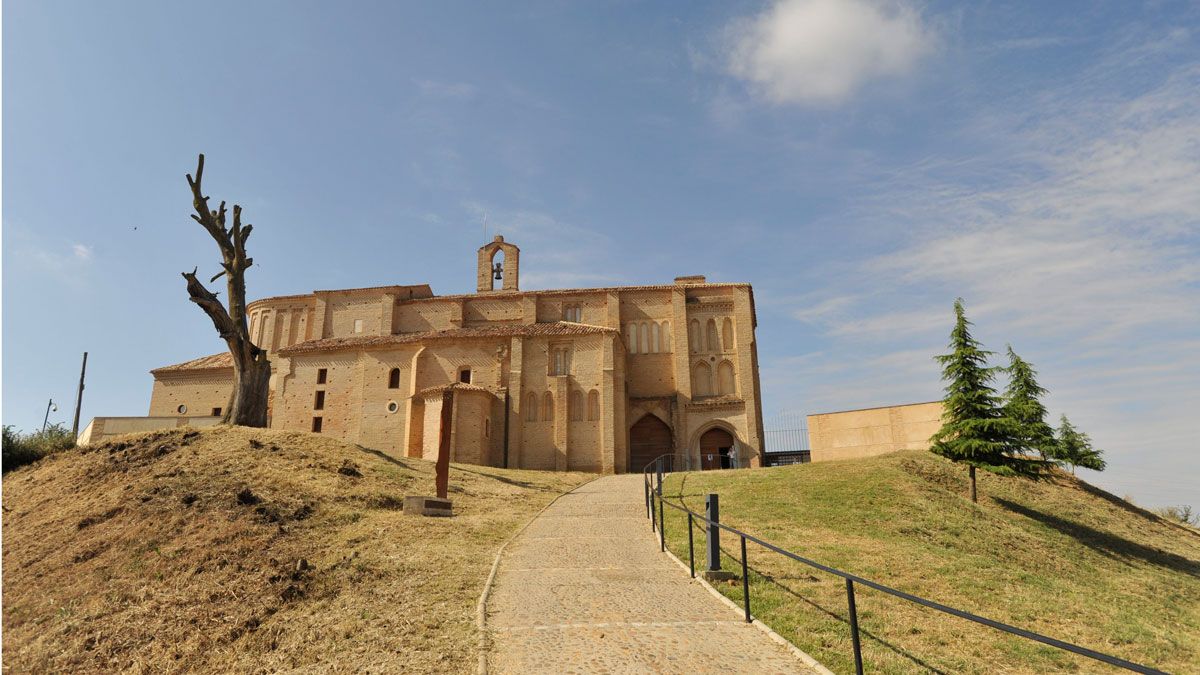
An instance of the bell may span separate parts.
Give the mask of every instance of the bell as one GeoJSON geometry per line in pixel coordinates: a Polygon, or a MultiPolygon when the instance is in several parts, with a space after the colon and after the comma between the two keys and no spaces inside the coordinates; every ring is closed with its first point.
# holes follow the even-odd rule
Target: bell
{"type": "Polygon", "coordinates": [[[494,280],[502,280],[502,263],[496,263],[494,267],[494,280]]]}

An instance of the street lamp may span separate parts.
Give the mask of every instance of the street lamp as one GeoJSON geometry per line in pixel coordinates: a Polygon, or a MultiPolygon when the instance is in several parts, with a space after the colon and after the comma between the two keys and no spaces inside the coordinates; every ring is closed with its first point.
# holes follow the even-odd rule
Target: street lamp
{"type": "Polygon", "coordinates": [[[46,429],[48,422],[48,416],[51,411],[56,412],[58,411],[58,408],[51,398],[48,403],[46,412],[45,414],[42,432],[44,433],[46,429]]]}

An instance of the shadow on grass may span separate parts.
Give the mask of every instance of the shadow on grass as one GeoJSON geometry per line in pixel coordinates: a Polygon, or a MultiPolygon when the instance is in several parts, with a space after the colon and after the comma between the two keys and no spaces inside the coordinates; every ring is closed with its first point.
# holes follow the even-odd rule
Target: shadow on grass
{"type": "Polygon", "coordinates": [[[360,445],[356,445],[357,449],[363,452],[374,456],[384,461],[408,470],[413,470],[413,467],[403,461],[381,451],[365,447],[360,445]]]}
{"type": "Polygon", "coordinates": [[[535,491],[558,493],[563,492],[560,490],[526,481],[518,480],[499,475],[496,475],[464,468],[461,466],[450,466],[451,470],[473,474],[494,480],[509,485],[535,491]]]}
{"type": "Polygon", "coordinates": [[[1127,561],[1134,559],[1194,576],[1200,576],[1200,561],[1192,560],[1179,555],[1131,541],[1122,537],[1036,510],[1003,498],[992,498],[996,503],[1013,512],[1039,522],[1073,538],[1080,543],[1107,557],[1127,561]]]}
{"type": "MultiPolygon", "coordinates": [[[[849,618],[823,605],[784,583],[775,577],[749,564],[747,568],[752,576],[767,583],[788,595],[808,605],[828,617],[846,626],[849,632],[849,618]]],[[[948,675],[947,671],[943,671],[876,634],[859,625],[860,635],[872,641],[921,668],[939,675],[948,675]]],[[[679,493],[675,495],[665,495],[669,499],[673,496],[683,507],[690,508],[684,499],[683,490],[686,479],[686,474],[681,482],[679,493]]],[[[697,549],[703,548],[705,526],[698,521],[694,526],[699,532],[699,536],[695,538],[697,549]]],[[[721,546],[721,553],[740,567],[740,549],[736,554],[721,546]]],[[[753,604],[753,583],[751,583],[751,601],[753,604]]],[[[726,537],[733,537],[731,533],[724,533],[726,537]]],[[[697,552],[702,556],[703,550],[697,552]]],[[[798,566],[804,564],[797,562],[798,566]]]]}

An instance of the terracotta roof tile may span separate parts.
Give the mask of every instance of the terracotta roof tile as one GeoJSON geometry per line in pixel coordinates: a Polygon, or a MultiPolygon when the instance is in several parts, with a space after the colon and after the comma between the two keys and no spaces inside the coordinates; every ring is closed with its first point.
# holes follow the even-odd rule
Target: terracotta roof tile
{"type": "Polygon", "coordinates": [[[490,390],[481,386],[459,382],[453,382],[448,384],[440,385],[429,387],[418,392],[415,396],[422,397],[450,389],[461,391],[474,391],[486,393],[495,397],[495,394],[490,390]]]}
{"type": "Polygon", "coordinates": [[[403,334],[337,337],[306,341],[278,350],[281,356],[345,349],[369,348],[418,343],[430,340],[474,338],[492,338],[589,335],[596,334],[619,334],[615,328],[568,322],[528,324],[506,324],[403,334]]]}
{"type": "Polygon", "coordinates": [[[168,372],[193,371],[218,370],[232,369],[233,365],[232,355],[228,351],[202,357],[181,363],[165,366],[151,370],[151,374],[156,374],[168,372]]]}

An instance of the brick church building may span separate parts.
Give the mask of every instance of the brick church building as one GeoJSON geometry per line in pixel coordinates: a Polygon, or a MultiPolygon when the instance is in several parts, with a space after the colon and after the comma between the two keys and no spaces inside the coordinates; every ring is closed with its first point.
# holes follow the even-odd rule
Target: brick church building
{"type": "MultiPolygon", "coordinates": [[[[272,365],[270,427],[326,434],[360,445],[412,457],[436,458],[444,399],[453,401],[450,413],[452,461],[517,468],[601,472],[639,471],[660,454],[675,453],[697,468],[760,466],[763,448],[753,293],[749,283],[708,283],[703,276],[677,277],[672,284],[602,288],[522,291],[519,286],[519,248],[498,236],[477,251],[477,290],[474,294],[435,296],[427,284],[322,291],[257,300],[248,306],[252,339],[267,351],[272,365]]],[[[150,416],[195,418],[217,416],[229,402],[233,373],[228,352],[155,369],[150,416]]]]}

